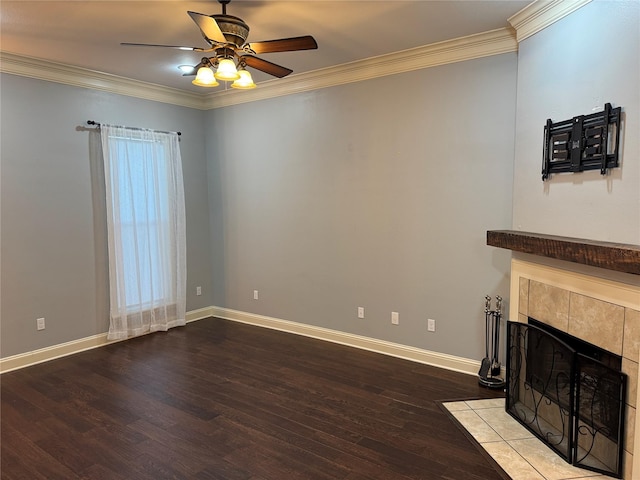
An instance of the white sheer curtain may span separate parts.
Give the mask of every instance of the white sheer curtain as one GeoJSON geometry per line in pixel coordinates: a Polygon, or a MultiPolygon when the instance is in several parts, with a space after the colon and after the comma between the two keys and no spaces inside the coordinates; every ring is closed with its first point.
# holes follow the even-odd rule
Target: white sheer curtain
{"type": "Polygon", "coordinates": [[[110,295],[110,318],[109,339],[122,339],[155,331],[162,331],[185,324],[186,296],[186,249],[184,191],[181,160],[177,134],[105,125],[100,126],[104,162],[107,204],[107,217],[110,295]]]}

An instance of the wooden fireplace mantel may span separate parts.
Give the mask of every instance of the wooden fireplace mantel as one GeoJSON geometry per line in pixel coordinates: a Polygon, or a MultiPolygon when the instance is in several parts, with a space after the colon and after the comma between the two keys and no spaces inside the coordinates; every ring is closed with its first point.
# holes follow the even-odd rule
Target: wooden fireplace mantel
{"type": "Polygon", "coordinates": [[[542,234],[509,230],[489,230],[487,234],[487,245],[493,246],[519,252],[531,254],[588,265],[615,271],[640,275],[640,245],[616,243],[542,234]]]}

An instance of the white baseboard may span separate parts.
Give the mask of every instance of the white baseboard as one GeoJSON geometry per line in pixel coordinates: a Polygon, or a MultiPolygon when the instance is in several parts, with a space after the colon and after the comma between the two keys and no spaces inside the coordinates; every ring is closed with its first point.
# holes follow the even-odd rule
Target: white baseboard
{"type": "Polygon", "coordinates": [[[107,340],[107,332],[68,342],[0,359],[0,373],[4,374],[8,372],[40,363],[80,352],[113,343],[107,340]]]}
{"type": "Polygon", "coordinates": [[[481,363],[478,361],[395,343],[305,324],[298,323],[266,316],[219,307],[211,307],[211,316],[248,324],[264,327],[314,338],[357,348],[434,366],[462,373],[477,375],[481,363]]]}
{"type": "MultiPolygon", "coordinates": [[[[462,373],[476,375],[480,366],[478,361],[417,348],[339,331],[226,308],[212,306],[188,312],[186,316],[187,323],[210,317],[215,317],[300,335],[344,345],[438,367],[462,373]]],[[[113,343],[107,339],[107,332],[100,334],[0,359],[0,374],[29,366],[113,343]]]]}
{"type": "MultiPolygon", "coordinates": [[[[6,373],[11,371],[84,351],[114,343],[121,340],[112,341],[107,339],[107,332],[99,334],[28,352],[0,359],[0,374],[6,373]]],[[[188,323],[211,316],[211,307],[186,312],[186,322],[188,323]]]]}
{"type": "Polygon", "coordinates": [[[212,307],[206,307],[199,309],[190,311],[186,313],[186,322],[189,323],[199,320],[211,317],[212,315],[211,311],[212,307]]]}

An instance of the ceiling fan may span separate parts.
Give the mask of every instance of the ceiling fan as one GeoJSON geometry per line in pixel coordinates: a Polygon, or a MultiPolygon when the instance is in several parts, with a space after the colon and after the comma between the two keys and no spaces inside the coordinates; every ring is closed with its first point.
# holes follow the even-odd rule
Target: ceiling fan
{"type": "Polygon", "coordinates": [[[290,74],[293,70],[255,56],[257,54],[317,49],[317,43],[311,35],[246,43],[250,28],[242,19],[226,13],[226,6],[232,0],[217,0],[222,6],[222,14],[207,15],[191,11],[187,12],[200,30],[209,47],[205,48],[170,45],[131,43],[120,43],[125,46],[145,46],[171,48],[206,53],[213,52],[213,56],[204,56],[198,64],[183,74],[184,76],[197,75],[193,83],[200,86],[211,87],[219,85],[215,80],[234,81],[231,87],[244,89],[256,87],[246,67],[251,67],[276,77],[281,78],[290,74]]]}

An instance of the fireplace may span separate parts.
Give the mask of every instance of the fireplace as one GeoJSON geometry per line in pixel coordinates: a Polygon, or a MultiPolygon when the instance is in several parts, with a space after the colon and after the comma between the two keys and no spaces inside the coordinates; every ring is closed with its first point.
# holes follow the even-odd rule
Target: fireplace
{"type": "MultiPolygon", "coordinates": [[[[603,242],[512,231],[488,231],[486,244],[511,250],[511,277],[507,319],[529,328],[531,318],[540,322],[552,332],[563,332],[593,345],[616,356],[621,367],[611,366],[617,373],[621,372],[627,376],[626,394],[624,398],[622,427],[618,432],[622,447],[622,479],[629,480],[640,477],[640,453],[636,455],[636,445],[640,446],[640,425],[636,428],[636,410],[640,402],[639,376],[640,346],[640,246],[603,242]]],[[[607,414],[611,417],[617,416],[606,407],[607,414]]]]}
{"type": "Polygon", "coordinates": [[[506,410],[509,414],[567,461],[576,466],[622,479],[624,416],[626,385],[626,375],[621,372],[621,357],[529,317],[527,323],[517,322],[508,322],[507,343],[507,383],[506,410]]]}

